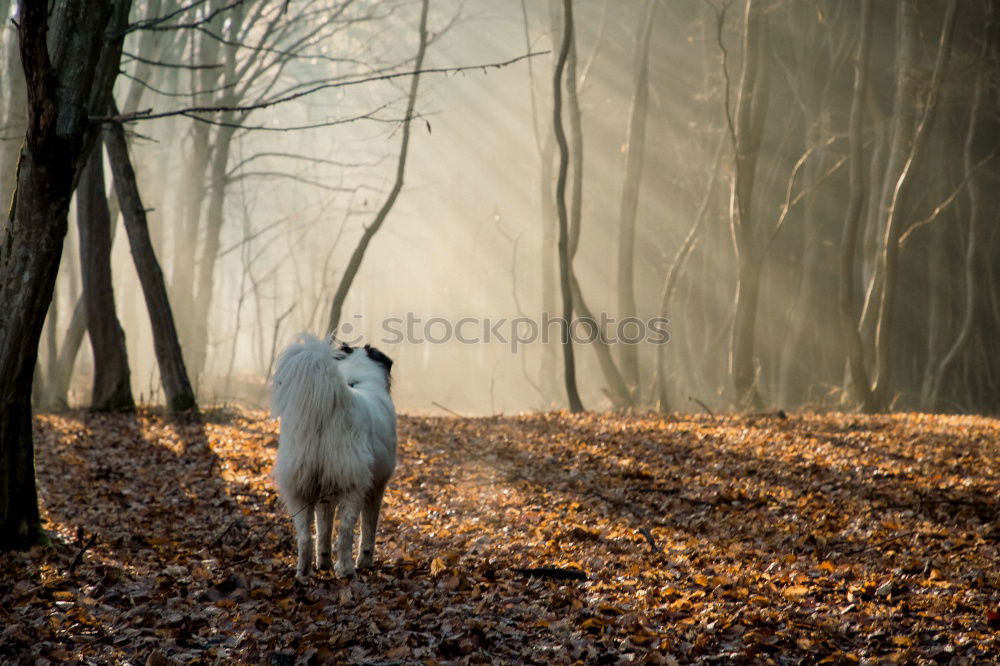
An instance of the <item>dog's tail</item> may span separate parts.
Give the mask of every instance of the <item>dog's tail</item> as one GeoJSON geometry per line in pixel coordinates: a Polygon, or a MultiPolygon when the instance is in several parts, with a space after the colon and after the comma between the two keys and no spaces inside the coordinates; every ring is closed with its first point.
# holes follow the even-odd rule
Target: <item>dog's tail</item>
{"type": "Polygon", "coordinates": [[[284,421],[294,421],[302,424],[311,422],[318,428],[326,415],[350,398],[348,385],[337,364],[338,350],[327,342],[307,333],[302,333],[280,355],[277,359],[271,394],[271,410],[273,415],[282,417],[284,421]]]}

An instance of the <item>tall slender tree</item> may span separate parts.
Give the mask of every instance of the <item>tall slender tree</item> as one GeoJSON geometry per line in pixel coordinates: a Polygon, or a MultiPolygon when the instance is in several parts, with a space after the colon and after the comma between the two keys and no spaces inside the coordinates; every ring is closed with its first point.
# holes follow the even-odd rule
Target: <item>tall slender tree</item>
{"type": "Polygon", "coordinates": [[[553,123],[560,156],[555,192],[558,226],[557,250],[559,263],[560,285],[563,305],[561,322],[564,377],[569,407],[572,412],[580,412],[584,410],[577,385],[575,361],[571,328],[573,313],[573,284],[568,215],[566,200],[566,188],[569,163],[569,148],[562,119],[562,91],[565,67],[572,42],[574,29],[572,0],[563,0],[563,24],[562,39],[553,74],[553,123]]]}
{"type": "Polygon", "coordinates": [[[77,190],[77,218],[80,241],[80,263],[82,275],[84,305],[93,358],[94,370],[91,409],[102,411],[134,409],[130,383],[131,379],[124,333],[117,316],[112,281],[111,253],[112,245],[112,221],[105,188],[102,142],[99,137],[82,172],[77,190]]]}
{"type": "Polygon", "coordinates": [[[748,0],[745,8],[742,42],[742,66],[737,101],[730,121],[735,159],[730,208],[731,233],[737,258],[737,283],[730,353],[730,368],[738,406],[745,408],[760,408],[763,403],[760,395],[755,357],[756,322],[763,264],[763,251],[759,220],[754,220],[755,179],[769,97],[768,44],[765,11],[761,0],[748,0]]]}
{"type": "Polygon", "coordinates": [[[188,377],[162,272],[154,250],[142,201],[129,155],[124,130],[120,124],[112,123],[105,130],[105,141],[115,185],[115,189],[121,208],[133,258],[145,298],[153,335],[154,349],[169,411],[175,413],[197,409],[194,392],[188,377]]]}
{"type": "MultiPolygon", "coordinates": [[[[618,315],[623,318],[636,318],[638,314],[635,291],[635,265],[636,226],[645,154],[647,114],[649,101],[649,52],[657,2],[653,0],[647,0],[638,25],[634,77],[634,86],[626,146],[626,164],[623,182],[619,221],[618,257],[617,272],[618,315]]],[[[639,347],[634,344],[618,344],[621,350],[622,370],[636,399],[641,395],[639,360],[639,347]]]]}

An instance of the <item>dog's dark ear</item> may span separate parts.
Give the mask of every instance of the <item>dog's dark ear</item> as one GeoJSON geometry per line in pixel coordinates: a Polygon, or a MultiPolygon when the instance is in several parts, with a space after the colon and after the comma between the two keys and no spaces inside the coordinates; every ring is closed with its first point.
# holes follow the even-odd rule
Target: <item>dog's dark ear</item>
{"type": "Polygon", "coordinates": [[[390,374],[393,361],[385,354],[376,348],[368,344],[365,344],[364,349],[370,359],[380,364],[385,368],[387,375],[390,374]]]}
{"type": "Polygon", "coordinates": [[[349,355],[350,354],[351,354],[354,350],[355,349],[346,343],[342,343],[339,350],[349,355]]]}

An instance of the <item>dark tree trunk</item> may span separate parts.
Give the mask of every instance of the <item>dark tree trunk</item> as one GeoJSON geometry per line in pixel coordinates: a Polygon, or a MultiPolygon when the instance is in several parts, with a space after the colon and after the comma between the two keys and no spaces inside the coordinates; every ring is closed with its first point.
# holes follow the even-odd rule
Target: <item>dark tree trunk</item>
{"type": "Polygon", "coordinates": [[[57,357],[54,361],[54,366],[53,378],[46,390],[46,405],[51,408],[64,409],[69,406],[68,393],[74,367],[87,329],[86,316],[82,296],[76,299],[72,314],[57,357]]]}
{"type": "Polygon", "coordinates": [[[162,272],[151,241],[147,220],[129,156],[123,128],[120,124],[112,124],[105,130],[105,140],[113,175],[116,194],[120,203],[135,265],[145,297],[153,334],[155,351],[169,411],[175,413],[197,408],[194,393],[188,377],[162,272]]]}
{"type": "Polygon", "coordinates": [[[16,191],[10,214],[0,226],[0,358],[0,549],[25,548],[41,536],[35,483],[30,397],[40,335],[57,275],[75,177],[87,141],[88,117],[93,109],[104,109],[119,65],[121,39],[107,39],[110,18],[115,15],[110,34],[119,35],[130,8],[127,0],[114,4],[82,0],[66,0],[49,11],[48,3],[22,0],[18,10],[20,50],[27,92],[27,124],[19,162],[16,191]]]}
{"type": "Polygon", "coordinates": [[[564,367],[564,377],[569,407],[572,412],[584,412],[577,387],[575,362],[571,329],[573,306],[573,283],[567,208],[566,203],[566,187],[569,157],[569,150],[562,120],[562,90],[565,66],[573,36],[572,0],[563,0],[563,28],[562,41],[553,76],[553,109],[554,129],[560,156],[555,195],[558,221],[558,235],[557,248],[560,270],[560,284],[563,307],[562,312],[562,344],[564,367]]]}
{"type": "Polygon", "coordinates": [[[112,225],[105,189],[103,159],[103,152],[98,142],[81,174],[77,192],[77,219],[80,238],[80,257],[84,305],[93,356],[94,370],[91,409],[102,411],[134,409],[134,402],[131,392],[129,368],[124,334],[117,317],[111,273],[112,225]]]}

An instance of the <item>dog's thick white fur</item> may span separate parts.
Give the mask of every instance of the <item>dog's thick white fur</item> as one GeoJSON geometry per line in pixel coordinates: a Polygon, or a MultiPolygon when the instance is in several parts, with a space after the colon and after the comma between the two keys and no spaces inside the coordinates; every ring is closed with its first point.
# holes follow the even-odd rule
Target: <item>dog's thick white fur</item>
{"type": "Polygon", "coordinates": [[[352,554],[355,525],[360,513],[362,526],[357,568],[370,567],[373,563],[375,536],[384,490],[396,464],[396,416],[390,393],[391,359],[368,345],[362,348],[339,346],[304,333],[278,357],[272,389],[272,415],[281,418],[279,445],[274,472],[279,491],[293,519],[297,537],[298,554],[296,576],[305,577],[313,571],[312,523],[315,514],[317,529],[316,567],[323,570],[331,566],[331,534],[335,507],[339,516],[335,573],[340,576],[355,576],[352,554]]]}

